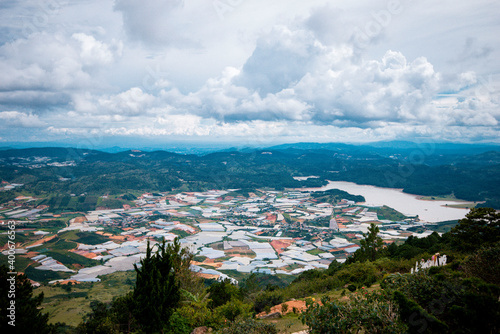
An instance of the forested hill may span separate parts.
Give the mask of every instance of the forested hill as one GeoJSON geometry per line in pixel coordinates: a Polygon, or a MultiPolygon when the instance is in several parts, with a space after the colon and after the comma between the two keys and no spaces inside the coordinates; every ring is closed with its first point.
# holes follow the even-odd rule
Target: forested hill
{"type": "Polygon", "coordinates": [[[10,183],[24,184],[25,190],[41,193],[55,191],[62,193],[73,193],[118,194],[129,190],[152,191],[164,191],[176,189],[193,190],[240,188],[250,189],[264,187],[277,189],[320,186],[326,184],[328,180],[340,180],[385,187],[400,188],[409,193],[432,196],[453,194],[459,199],[487,202],[483,205],[500,209],[500,149],[496,146],[459,147],[442,145],[411,145],[403,143],[392,149],[383,145],[375,146],[359,146],[340,144],[291,144],[256,150],[215,152],[205,155],[185,155],[162,151],[151,152],[132,150],[116,153],[107,153],[95,150],[64,148],[41,148],[0,150],[0,180],[10,183]],[[313,175],[318,177],[300,181],[293,177],[313,175]]]}

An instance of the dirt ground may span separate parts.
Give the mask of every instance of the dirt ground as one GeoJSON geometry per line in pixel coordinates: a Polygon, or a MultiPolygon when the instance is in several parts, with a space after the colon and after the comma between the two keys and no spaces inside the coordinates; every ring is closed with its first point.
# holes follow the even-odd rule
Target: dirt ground
{"type": "MultiPolygon", "coordinates": [[[[279,312],[283,315],[287,314],[288,313],[292,313],[294,308],[295,307],[298,313],[299,313],[306,309],[306,301],[296,300],[294,301],[288,301],[284,303],[277,305],[273,306],[271,309],[270,313],[271,313],[279,312]],[[287,310],[284,314],[282,311],[282,306],[283,304],[287,304],[288,306],[287,310]]],[[[258,314],[255,316],[259,318],[268,314],[270,314],[265,312],[262,312],[258,314]]]]}

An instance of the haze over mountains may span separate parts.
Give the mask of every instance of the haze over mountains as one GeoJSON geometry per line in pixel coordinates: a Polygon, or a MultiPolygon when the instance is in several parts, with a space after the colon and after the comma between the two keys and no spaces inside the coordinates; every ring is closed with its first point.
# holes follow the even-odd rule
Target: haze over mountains
{"type": "Polygon", "coordinates": [[[324,186],[328,180],[346,181],[383,187],[402,188],[404,192],[420,195],[453,195],[460,199],[475,201],[487,201],[482,205],[500,208],[500,147],[493,145],[421,144],[399,142],[361,145],[304,143],[286,144],[260,149],[245,148],[241,150],[232,149],[202,154],[181,154],[160,150],[153,151],[131,150],[114,153],[93,150],[66,148],[45,148],[9,149],[0,151],[0,177],[10,182],[26,184],[27,189],[37,192],[54,191],[74,193],[120,193],[128,190],[161,191],[180,189],[195,191],[210,189],[254,188],[291,188],[324,186]],[[294,177],[311,175],[319,177],[298,181],[294,177]]]}

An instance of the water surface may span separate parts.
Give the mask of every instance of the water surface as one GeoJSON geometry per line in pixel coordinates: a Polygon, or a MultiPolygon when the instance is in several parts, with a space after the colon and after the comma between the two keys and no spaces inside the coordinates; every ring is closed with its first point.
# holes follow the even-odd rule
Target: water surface
{"type": "Polygon", "coordinates": [[[469,210],[460,208],[453,208],[445,205],[452,205],[458,203],[455,201],[438,201],[420,200],[419,196],[405,193],[398,189],[383,188],[367,185],[359,185],[351,182],[337,181],[329,181],[328,185],[318,188],[307,188],[308,191],[322,191],[332,189],[339,189],[354,195],[362,195],[366,201],[363,205],[370,206],[379,206],[386,205],[408,216],[414,216],[418,215],[421,220],[432,222],[444,221],[460,219],[464,218],[469,210]]]}

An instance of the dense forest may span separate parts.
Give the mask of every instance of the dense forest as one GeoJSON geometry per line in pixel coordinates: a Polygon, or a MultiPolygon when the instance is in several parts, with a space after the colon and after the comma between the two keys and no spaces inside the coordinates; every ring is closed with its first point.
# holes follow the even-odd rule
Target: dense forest
{"type": "MultiPolygon", "coordinates": [[[[24,189],[37,195],[47,193],[100,195],[104,193],[119,194],[133,190],[140,191],[199,190],[241,188],[245,189],[270,188],[281,190],[285,188],[316,187],[327,184],[327,180],[346,181],[383,187],[399,188],[408,193],[430,196],[452,195],[460,199],[486,202],[478,206],[500,208],[500,151],[444,150],[418,148],[399,150],[384,148],[357,148],[349,146],[319,146],[315,148],[281,146],[263,150],[254,150],[219,152],[203,155],[184,155],[161,151],[150,152],[128,151],[113,154],[92,150],[83,150],[63,148],[44,148],[0,151],[0,179],[12,183],[24,184],[24,189]],[[311,175],[318,177],[299,181],[293,177],[311,175]]],[[[6,192],[2,192],[2,197],[11,196],[6,192]]]]}

